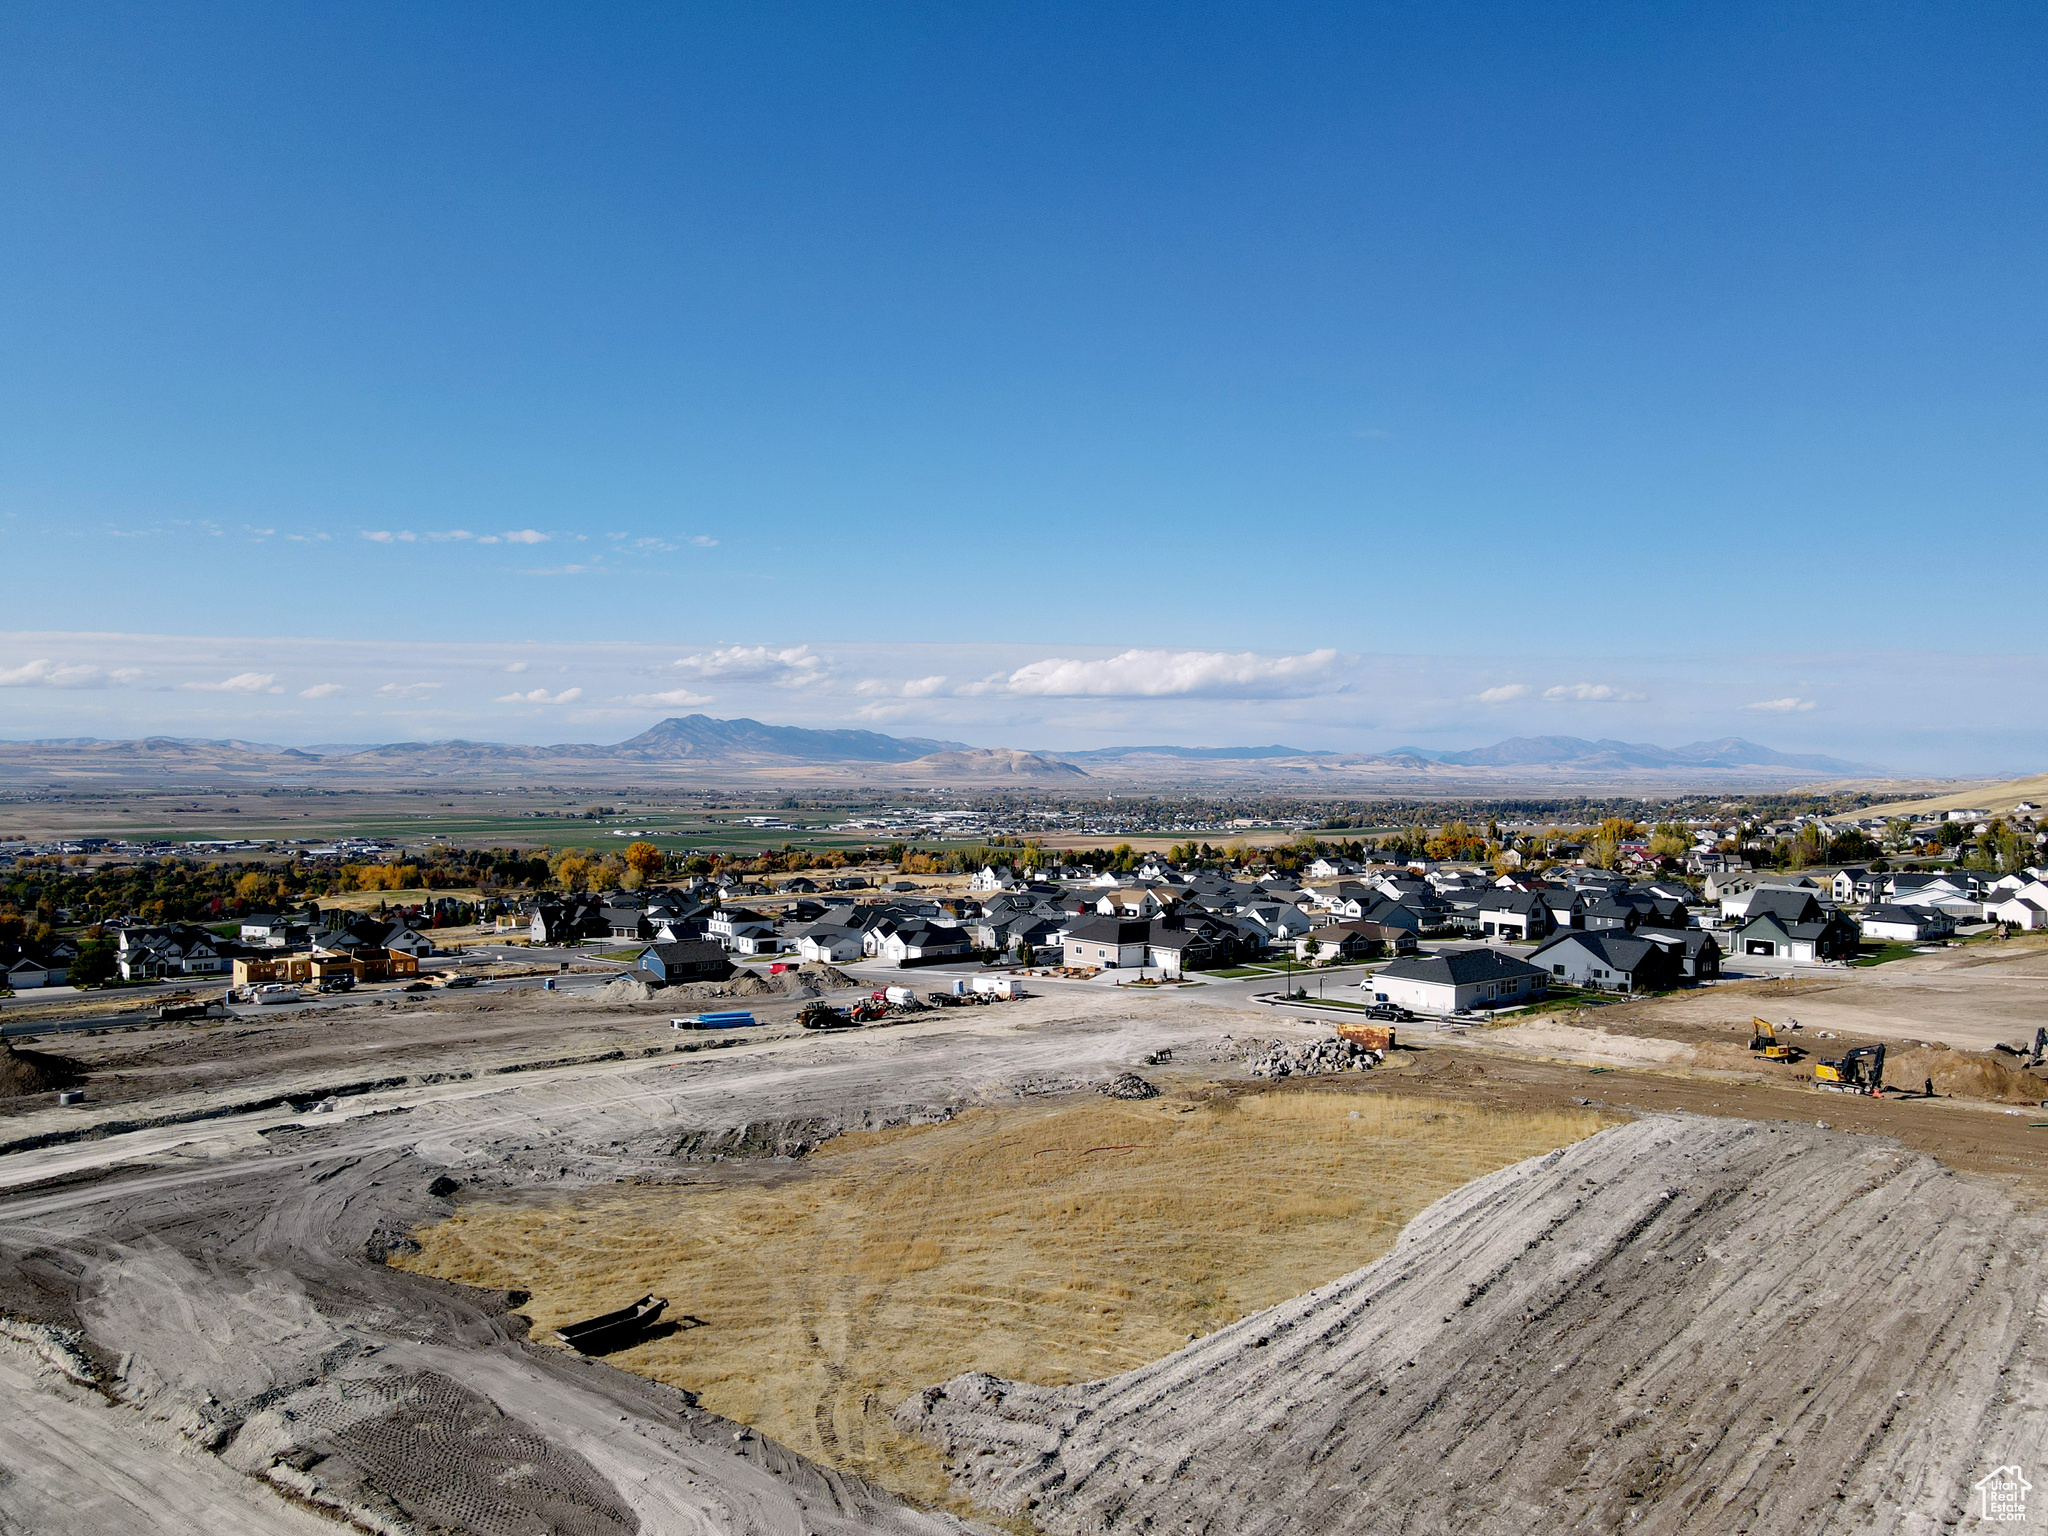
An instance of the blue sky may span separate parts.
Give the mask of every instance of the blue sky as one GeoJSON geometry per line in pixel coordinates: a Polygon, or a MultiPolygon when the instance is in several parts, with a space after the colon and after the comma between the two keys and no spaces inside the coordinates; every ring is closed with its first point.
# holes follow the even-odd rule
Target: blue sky
{"type": "Polygon", "coordinates": [[[1930,772],[2037,768],[2048,747],[2038,626],[2048,465],[2043,374],[2048,21],[2036,7],[1618,7],[166,7],[17,4],[0,17],[0,529],[13,553],[0,610],[0,735],[234,734],[305,742],[419,736],[610,740],[692,698],[706,710],[1024,745],[1283,739],[1312,747],[1458,746],[1532,730],[1671,741],[1730,733],[1930,772]],[[706,673],[690,657],[817,657],[800,683],[740,661],[706,673]],[[526,661],[549,685],[498,689],[490,671],[526,661]]]}

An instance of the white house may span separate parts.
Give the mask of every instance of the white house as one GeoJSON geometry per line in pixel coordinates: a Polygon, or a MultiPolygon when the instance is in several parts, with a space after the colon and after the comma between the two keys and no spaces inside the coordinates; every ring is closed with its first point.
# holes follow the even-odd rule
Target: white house
{"type": "Polygon", "coordinates": [[[1872,942],[1916,943],[1945,937],[1954,932],[1954,923],[1946,914],[1933,907],[1917,906],[1879,905],[1864,911],[1859,922],[1861,937],[1872,942]]]}
{"type": "Polygon", "coordinates": [[[1395,960],[1382,968],[1368,984],[1376,1000],[1431,1014],[1449,1014],[1461,1009],[1492,1007],[1531,999],[1547,990],[1547,972],[1491,949],[1484,948],[1395,960]]]}
{"type": "Polygon", "coordinates": [[[1985,919],[2025,930],[2037,930],[2048,926],[2048,885],[2035,882],[2021,890],[1985,904],[1983,910],[1985,919]]]}
{"type": "Polygon", "coordinates": [[[773,947],[775,930],[773,921],[757,911],[741,907],[722,907],[709,916],[706,933],[728,950],[752,954],[773,947]],[[765,947],[760,944],[763,939],[769,941],[765,947]]]}
{"type": "Polygon", "coordinates": [[[963,928],[914,923],[900,928],[883,939],[878,952],[880,956],[901,965],[944,959],[964,959],[972,956],[971,936],[963,928]]]}
{"type": "Polygon", "coordinates": [[[797,950],[802,961],[817,963],[842,963],[860,959],[862,952],[861,935],[848,929],[817,927],[804,934],[798,941],[797,950]]]}
{"type": "Polygon", "coordinates": [[[1081,918],[1068,925],[1063,942],[1065,964],[1071,967],[1120,968],[1140,968],[1144,966],[1151,928],[1149,921],[1101,916],[1081,918]]]}

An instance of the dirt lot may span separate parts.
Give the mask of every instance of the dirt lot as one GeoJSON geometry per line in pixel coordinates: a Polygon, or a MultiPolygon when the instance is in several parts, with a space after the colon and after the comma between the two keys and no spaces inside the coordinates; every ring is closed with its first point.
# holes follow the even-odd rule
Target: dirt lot
{"type": "Polygon", "coordinates": [[[978,1108],[943,1125],[839,1137],[805,1159],[801,1174],[721,1186],[643,1188],[608,1197],[477,1203],[418,1235],[424,1249],[404,1266],[437,1277],[531,1292],[526,1310],[542,1334],[631,1294],[660,1293],[688,1315],[687,1328],[611,1357],[614,1364],[699,1393],[706,1406],[765,1431],[796,1450],[928,1501],[947,1494],[937,1454],[894,1428],[892,1409],[921,1386],[972,1369],[1056,1382],[1093,1380],[1170,1353],[1185,1341],[1349,1272],[1383,1252],[1424,1206],[1484,1172],[1580,1139],[1619,1118],[1572,1105],[1532,1113],[1418,1096],[1299,1092],[1251,1093],[1205,1091],[1128,1104],[1088,1096],[1053,1107],[978,1108]]]}
{"type": "Polygon", "coordinates": [[[1143,995],[1048,982],[1045,997],[824,1038],[794,1029],[795,1000],[762,1000],[767,1026],[734,1039],[677,1041],[660,1000],[638,1007],[543,995],[335,1011],[329,1018],[64,1040],[91,1075],[83,1111],[25,1098],[0,1156],[0,1299],[6,1380],[59,1430],[7,1437],[0,1528],[196,1530],[210,1477],[242,1477],[256,1524],[287,1495],[371,1530],[958,1532],[966,1506],[1048,1530],[1932,1530],[1955,1521],[1984,1449],[2047,1437],[2038,1204],[2048,1188],[2048,1114],[1974,1099],[1827,1096],[1737,1054],[1727,1024],[1789,1011],[1817,1032],[1826,1006],[1918,1041],[2011,1024],[2043,984],[2025,951],[1991,963],[1842,974],[1788,996],[1736,986],[1405,1048],[1377,1072],[1267,1084],[1244,1076],[1253,1039],[1320,1037],[1328,1023],[1235,1004],[1225,985],[1143,995]],[[529,1328],[660,1287],[688,1326],[597,1363],[527,1337],[529,1328]],[[1133,1066],[1163,1082],[1162,1099],[1111,1103],[1092,1089],[1133,1066]],[[86,1465],[101,1503],[66,1503],[86,1465]],[[303,1107],[339,1084],[331,1114],[303,1107]]]}

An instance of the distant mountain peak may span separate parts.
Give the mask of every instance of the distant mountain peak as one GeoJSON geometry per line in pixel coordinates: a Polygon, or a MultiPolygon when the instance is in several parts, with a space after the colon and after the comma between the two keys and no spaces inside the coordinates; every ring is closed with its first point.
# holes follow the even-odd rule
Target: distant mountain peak
{"type": "Polygon", "coordinates": [[[966,744],[919,738],[899,738],[864,730],[772,726],[747,718],[721,720],[701,714],[668,718],[612,749],[618,752],[653,759],[743,760],[824,763],[851,762],[906,762],[938,752],[962,750],[966,744]]]}

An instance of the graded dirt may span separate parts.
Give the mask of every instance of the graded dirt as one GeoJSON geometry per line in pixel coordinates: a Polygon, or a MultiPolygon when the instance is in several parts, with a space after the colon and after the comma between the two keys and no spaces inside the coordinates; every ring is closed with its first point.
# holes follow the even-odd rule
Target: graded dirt
{"type": "Polygon", "coordinates": [[[654,1532],[961,1533],[958,1501],[918,1507],[843,1471],[855,1433],[901,1488],[936,1484],[933,1456],[979,1512],[1055,1531],[1398,1529],[1417,1532],[1865,1530],[1931,1533],[1957,1526],[1987,1456],[2048,1437],[2040,1208],[2048,1186],[2048,1114],[1980,1099],[1823,1095],[1805,1070],[1701,1065],[1753,1011],[1957,1059],[2040,1015],[2048,980],[2021,944],[1595,1010],[1536,1049],[1505,1030],[1414,1037],[1377,1071],[1262,1085],[1244,1077],[1259,1042],[1327,1036],[1329,1021],[1251,1005],[1227,981],[1149,995],[1045,980],[1043,997],[821,1038],[796,1029],[794,998],[750,1002],[762,1027],[678,1048],[661,999],[621,1008],[545,993],[336,1008],[326,1014],[65,1038],[89,1076],[85,1106],[9,1100],[0,1177],[0,1331],[50,1360],[80,1361],[107,1418],[59,1412],[66,1388],[41,1367],[9,1379],[27,1406],[6,1446],[0,1525],[59,1534],[191,1529],[219,1480],[240,1476],[373,1530],[633,1529],[654,1532]],[[720,1328],[754,1329],[752,1349],[708,1394],[772,1376],[813,1407],[809,1458],[655,1380],[529,1337],[526,1319],[561,1320],[571,1279],[614,1306],[659,1283],[683,1327],[644,1344],[694,1368],[722,1347],[720,1328]],[[533,1264],[562,1268],[560,1302],[455,1284],[385,1261],[491,1208],[543,1216],[533,1264]],[[1385,1242],[1428,1189],[1386,1190],[1388,1162],[1465,1123],[1485,1129],[1446,1197],[1385,1242]],[[903,1297],[939,1337],[900,1345],[923,1378],[877,1406],[850,1398],[871,1339],[904,1333],[903,1297]],[[1247,1171],[1235,1181],[1118,1184],[1200,1127],[1247,1171]],[[1552,1115],[1623,1123],[1509,1167],[1495,1128],[1552,1115]],[[1014,1293],[1063,1326],[1023,1348],[964,1322],[1014,1293]],[[67,1499],[82,1467],[145,1493],[121,1508],[67,1499]],[[1447,1118],[1387,1136],[1395,1151],[1348,1157],[1346,1139],[1405,1124],[1419,1099],[1447,1118]],[[640,1223],[603,1254],[574,1224],[612,1206],[640,1223]],[[1167,1089],[1161,1100],[1112,1104],[1093,1090],[1133,1069],[1167,1089]],[[1061,1245],[1068,1231],[1121,1266],[1089,1270],[1061,1245]],[[1018,1220],[965,1245],[950,1234],[1005,1209],[1018,1220]],[[1008,1167],[1031,1129],[1066,1153],[1008,1167]],[[765,1307],[791,1306],[819,1335],[785,1327],[765,1307]],[[682,1255],[661,1269],[634,1237],[682,1255]],[[1209,1243],[1209,1271],[1172,1269],[1209,1243]]]}
{"type": "Polygon", "coordinates": [[[810,1153],[801,1172],[762,1182],[639,1190],[538,1203],[468,1205],[448,1221],[414,1234],[422,1251],[393,1262],[440,1278],[528,1292],[537,1335],[641,1293],[666,1296],[679,1329],[610,1357],[610,1363],[698,1393],[704,1405],[817,1459],[929,1502],[947,1495],[937,1455],[893,1427],[892,1409],[919,1386],[972,1369],[1059,1383],[1099,1379],[1169,1353],[1187,1341],[1350,1271],[1387,1250],[1403,1226],[1434,1199],[1495,1168],[1585,1138],[1613,1118],[1578,1106],[1522,1113],[1426,1097],[1280,1092],[971,1111],[942,1126],[842,1136],[810,1153]]]}

